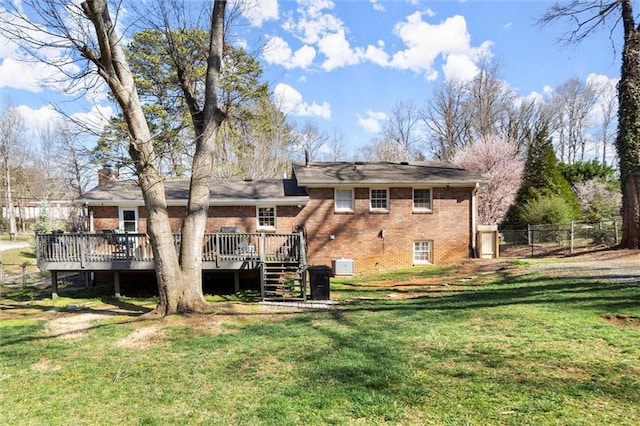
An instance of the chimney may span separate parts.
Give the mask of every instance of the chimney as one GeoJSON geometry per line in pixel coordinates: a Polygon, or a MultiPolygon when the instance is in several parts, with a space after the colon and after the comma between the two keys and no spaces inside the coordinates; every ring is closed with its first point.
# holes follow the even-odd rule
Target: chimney
{"type": "Polygon", "coordinates": [[[115,182],[118,178],[118,171],[114,170],[110,164],[105,164],[102,169],[98,170],[98,184],[101,185],[112,182],[115,182]]]}

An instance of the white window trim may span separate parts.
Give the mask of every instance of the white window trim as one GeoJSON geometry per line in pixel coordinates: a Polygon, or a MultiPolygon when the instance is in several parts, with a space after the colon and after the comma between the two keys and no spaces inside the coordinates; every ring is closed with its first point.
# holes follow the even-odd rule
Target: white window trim
{"type": "Polygon", "coordinates": [[[139,220],[139,216],[138,207],[119,207],[119,230],[125,231],[124,221],[125,223],[124,216],[124,212],[127,211],[132,211],[134,212],[135,220],[135,229],[133,232],[137,233],[139,231],[138,224],[139,220]]]}
{"type": "Polygon", "coordinates": [[[370,188],[369,193],[369,207],[370,211],[387,212],[390,210],[390,192],[389,188],[370,188]],[[376,208],[372,207],[372,192],[375,190],[384,190],[386,193],[386,208],[376,208]]]}
{"type": "Polygon", "coordinates": [[[429,265],[433,263],[433,258],[434,252],[433,254],[434,247],[433,240],[429,240],[425,239],[426,240],[416,240],[412,242],[412,253],[413,263],[419,265],[429,265]],[[416,259],[416,250],[415,243],[422,243],[425,242],[429,244],[429,260],[416,259]]]}
{"type": "Polygon", "coordinates": [[[352,212],[354,211],[355,203],[355,192],[354,188],[334,188],[334,211],[339,212],[352,212]],[[339,191],[350,191],[351,195],[351,207],[349,208],[339,208],[337,205],[337,192],[339,191]]]}
{"type": "Polygon", "coordinates": [[[259,230],[275,230],[277,226],[277,206],[256,206],[256,229],[259,230]],[[265,209],[268,208],[272,208],[274,212],[274,225],[272,226],[264,226],[260,225],[260,215],[259,213],[260,209],[265,209]]]}
{"type": "Polygon", "coordinates": [[[412,203],[413,211],[418,212],[432,212],[433,210],[433,189],[431,188],[419,188],[421,187],[415,188],[416,187],[412,188],[412,203]],[[430,198],[429,203],[431,207],[430,208],[416,207],[415,204],[415,190],[429,190],[430,194],[430,198]]]}

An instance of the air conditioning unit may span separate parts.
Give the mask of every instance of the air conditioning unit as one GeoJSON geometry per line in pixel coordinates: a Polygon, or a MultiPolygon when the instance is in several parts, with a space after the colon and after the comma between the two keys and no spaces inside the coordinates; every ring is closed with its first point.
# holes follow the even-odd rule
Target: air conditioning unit
{"type": "Polygon", "coordinates": [[[341,258],[342,259],[336,259],[332,260],[332,268],[334,276],[350,276],[354,275],[354,260],[341,258]]]}

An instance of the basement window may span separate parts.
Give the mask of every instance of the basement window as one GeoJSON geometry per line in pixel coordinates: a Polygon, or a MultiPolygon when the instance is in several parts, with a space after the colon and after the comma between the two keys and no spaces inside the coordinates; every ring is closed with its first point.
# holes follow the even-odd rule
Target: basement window
{"type": "Polygon", "coordinates": [[[413,264],[432,264],[432,256],[433,252],[432,247],[433,243],[429,240],[422,241],[413,241],[413,264]]]}

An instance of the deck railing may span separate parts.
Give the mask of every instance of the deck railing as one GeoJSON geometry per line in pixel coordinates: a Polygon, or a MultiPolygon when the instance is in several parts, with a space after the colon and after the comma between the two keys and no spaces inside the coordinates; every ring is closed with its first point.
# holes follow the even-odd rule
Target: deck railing
{"type": "MultiPolygon", "coordinates": [[[[103,233],[69,233],[56,232],[36,235],[36,251],[38,264],[63,262],[79,264],[121,261],[138,262],[153,262],[153,256],[149,238],[146,234],[113,232],[103,233]]],[[[206,233],[203,240],[203,261],[208,262],[233,261],[286,261],[306,263],[303,233],[282,234],[262,233],[219,233],[206,233]]],[[[181,234],[174,234],[174,243],[176,250],[180,250],[181,234]]]]}

